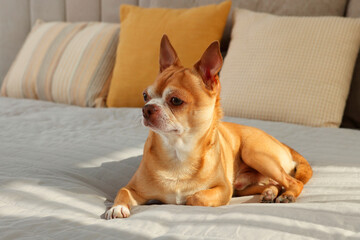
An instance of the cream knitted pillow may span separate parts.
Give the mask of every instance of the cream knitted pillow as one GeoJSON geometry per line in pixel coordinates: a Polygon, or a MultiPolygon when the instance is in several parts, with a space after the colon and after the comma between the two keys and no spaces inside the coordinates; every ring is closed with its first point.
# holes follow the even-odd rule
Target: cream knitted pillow
{"type": "Polygon", "coordinates": [[[247,10],[237,9],[234,13],[234,24],[232,32],[232,38],[220,77],[222,85],[222,105],[226,115],[247,118],[286,122],[320,127],[336,127],[340,125],[351,81],[353,70],[360,44],[360,19],[347,19],[339,17],[283,17],[262,13],[257,13],[247,10]]]}

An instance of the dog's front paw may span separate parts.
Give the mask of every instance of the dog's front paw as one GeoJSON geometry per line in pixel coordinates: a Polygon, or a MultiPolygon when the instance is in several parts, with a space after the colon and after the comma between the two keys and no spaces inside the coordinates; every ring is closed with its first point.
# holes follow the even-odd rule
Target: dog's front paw
{"type": "Polygon", "coordinates": [[[210,202],[208,201],[206,201],[205,197],[198,193],[194,193],[196,194],[187,197],[186,201],[186,205],[199,206],[212,206],[210,202]]]}
{"type": "Polygon", "coordinates": [[[105,219],[110,220],[110,219],[121,218],[126,218],[130,216],[130,211],[128,207],[122,205],[118,205],[110,208],[105,214],[105,219]]]}
{"type": "Polygon", "coordinates": [[[199,206],[204,206],[204,203],[200,197],[195,194],[194,195],[188,196],[186,200],[186,205],[199,206]]]}

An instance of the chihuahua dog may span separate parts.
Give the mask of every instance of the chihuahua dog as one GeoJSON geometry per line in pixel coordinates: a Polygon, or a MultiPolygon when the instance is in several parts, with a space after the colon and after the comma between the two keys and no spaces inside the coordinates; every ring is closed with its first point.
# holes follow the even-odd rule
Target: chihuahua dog
{"type": "Polygon", "coordinates": [[[221,122],[222,110],[220,106],[220,84],[218,76],[223,61],[220,52],[218,42],[214,42],[206,49],[201,58],[191,69],[183,67],[167,36],[165,34],[161,40],[160,53],[160,71],[154,83],[145,90],[143,94],[145,105],[142,110],[143,114],[143,125],[149,127],[150,131],[144,147],[143,157],[138,169],[127,185],[119,190],[115,199],[114,204],[105,214],[106,219],[130,217],[130,210],[133,206],[144,204],[149,200],[158,200],[164,203],[214,207],[228,204],[232,196],[240,196],[260,194],[260,202],[269,203],[273,202],[282,203],[294,202],[301,192],[304,185],[312,176],[312,169],[306,159],[298,153],[273,137],[258,129],[229,122],[221,122]]]}

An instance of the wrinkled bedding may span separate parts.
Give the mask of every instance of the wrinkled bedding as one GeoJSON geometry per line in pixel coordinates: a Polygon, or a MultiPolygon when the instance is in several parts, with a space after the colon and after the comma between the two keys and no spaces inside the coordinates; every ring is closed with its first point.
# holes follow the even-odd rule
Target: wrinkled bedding
{"type": "Polygon", "coordinates": [[[314,128],[282,123],[234,118],[225,118],[225,120],[261,128],[295,149],[305,156],[313,167],[314,175],[295,204],[259,204],[257,196],[233,198],[230,205],[214,208],[168,205],[150,205],[134,207],[130,219],[103,220],[103,214],[114,198],[118,189],[127,183],[136,169],[142,157],[142,148],[149,131],[140,125],[140,109],[98,109],[84,108],[31,100],[0,98],[0,239],[160,239],[304,239],[308,238],[325,239],[360,239],[360,131],[346,129],[314,128]]]}

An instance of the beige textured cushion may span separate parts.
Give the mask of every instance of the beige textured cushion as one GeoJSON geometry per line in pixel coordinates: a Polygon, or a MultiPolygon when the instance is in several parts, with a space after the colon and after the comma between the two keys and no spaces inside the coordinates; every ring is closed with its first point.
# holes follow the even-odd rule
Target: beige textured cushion
{"type": "Polygon", "coordinates": [[[353,70],[360,44],[360,19],[346,19],[338,17],[281,17],[268,14],[251,12],[247,10],[237,9],[234,15],[234,25],[232,33],[232,38],[220,77],[222,84],[222,104],[226,115],[248,118],[287,122],[313,126],[336,127],[340,125],[348,93],[353,70]]]}

